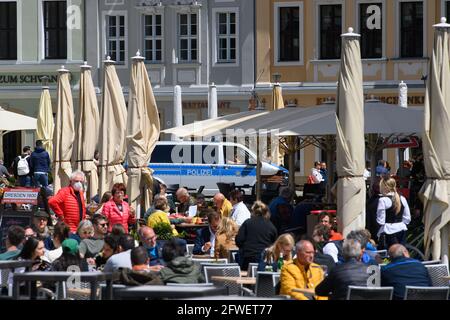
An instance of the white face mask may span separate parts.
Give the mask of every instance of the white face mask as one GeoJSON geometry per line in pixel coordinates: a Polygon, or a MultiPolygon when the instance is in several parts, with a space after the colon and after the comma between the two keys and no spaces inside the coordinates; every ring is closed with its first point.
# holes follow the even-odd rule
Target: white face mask
{"type": "Polygon", "coordinates": [[[83,190],[83,184],[80,182],[76,182],[72,184],[73,187],[75,191],[79,191],[83,190]]]}

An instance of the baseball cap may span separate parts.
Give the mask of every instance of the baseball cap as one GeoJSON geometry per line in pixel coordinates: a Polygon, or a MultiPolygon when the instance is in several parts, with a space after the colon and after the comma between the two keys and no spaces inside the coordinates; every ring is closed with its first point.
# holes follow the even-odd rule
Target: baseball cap
{"type": "Polygon", "coordinates": [[[62,246],[63,252],[66,252],[73,255],[77,255],[78,253],[78,243],[76,240],[72,239],[67,239],[62,242],[62,246]]]}
{"type": "Polygon", "coordinates": [[[49,212],[48,214],[46,211],[42,211],[40,210],[34,213],[34,217],[39,217],[48,218],[46,219],[50,218],[49,212]]]}

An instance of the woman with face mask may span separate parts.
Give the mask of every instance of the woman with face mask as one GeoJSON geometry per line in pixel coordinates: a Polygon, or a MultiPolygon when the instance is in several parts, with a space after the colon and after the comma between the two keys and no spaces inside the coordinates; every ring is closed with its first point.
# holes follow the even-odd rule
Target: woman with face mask
{"type": "Polygon", "coordinates": [[[76,233],[79,223],[83,220],[85,220],[86,212],[84,188],[85,176],[82,171],[76,171],[72,173],[69,186],[61,189],[58,192],[54,197],[50,198],[48,202],[49,206],[55,213],[59,220],[64,221],[69,226],[72,233],[76,233]]]}
{"type": "Polygon", "coordinates": [[[118,183],[113,186],[112,191],[112,199],[103,205],[102,214],[106,217],[109,222],[108,232],[111,232],[113,225],[117,224],[121,224],[124,228],[126,233],[128,233],[128,225],[136,223],[136,218],[133,210],[131,210],[129,205],[124,199],[126,188],[124,184],[118,183]]]}

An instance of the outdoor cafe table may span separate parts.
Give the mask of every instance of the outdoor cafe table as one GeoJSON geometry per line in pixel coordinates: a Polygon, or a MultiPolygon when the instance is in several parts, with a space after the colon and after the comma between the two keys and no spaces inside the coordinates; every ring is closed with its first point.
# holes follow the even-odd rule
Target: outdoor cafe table
{"type": "Polygon", "coordinates": [[[97,294],[98,283],[102,281],[106,281],[106,300],[112,300],[112,282],[118,278],[118,273],[89,272],[82,272],[78,273],[70,272],[27,272],[25,273],[14,273],[13,282],[13,297],[16,301],[19,297],[20,287],[21,282],[31,282],[34,287],[34,292],[36,292],[37,281],[44,282],[52,282],[54,283],[67,281],[74,275],[78,277],[79,281],[90,283],[91,300],[96,300],[97,294]]]}
{"type": "Polygon", "coordinates": [[[177,299],[201,297],[220,295],[226,295],[229,290],[225,287],[205,286],[194,286],[142,286],[123,289],[120,289],[115,292],[115,298],[138,299],[143,299],[147,298],[154,299],[177,299]]]}
{"type": "Polygon", "coordinates": [[[247,285],[256,285],[256,278],[248,277],[239,277],[219,276],[212,276],[211,279],[212,280],[220,282],[225,282],[238,284],[247,285]]]}

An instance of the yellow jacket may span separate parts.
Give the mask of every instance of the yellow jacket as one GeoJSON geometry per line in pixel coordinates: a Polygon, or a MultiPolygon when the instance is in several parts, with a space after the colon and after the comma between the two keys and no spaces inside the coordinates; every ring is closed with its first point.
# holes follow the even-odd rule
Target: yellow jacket
{"type": "MultiPolygon", "coordinates": [[[[292,262],[284,265],[281,271],[280,278],[281,289],[280,290],[280,294],[284,295],[288,295],[295,299],[300,300],[310,300],[302,293],[292,292],[292,290],[296,288],[305,289],[315,289],[320,283],[324,279],[324,275],[323,271],[320,266],[314,263],[311,263],[308,270],[306,272],[304,266],[299,263],[297,259],[292,262]]],[[[315,296],[315,300],[327,300],[327,297],[321,297],[315,296]]]]}
{"type": "MultiPolygon", "coordinates": [[[[147,226],[153,228],[159,223],[166,223],[170,225],[171,225],[171,223],[168,217],[166,212],[160,211],[156,211],[150,215],[147,221],[147,226]]],[[[178,236],[179,235],[176,229],[173,229],[173,234],[174,236],[178,236]]]]}
{"type": "Polygon", "coordinates": [[[225,198],[221,208],[220,209],[220,213],[222,217],[229,217],[233,208],[233,207],[230,201],[226,199],[225,198]]]}

